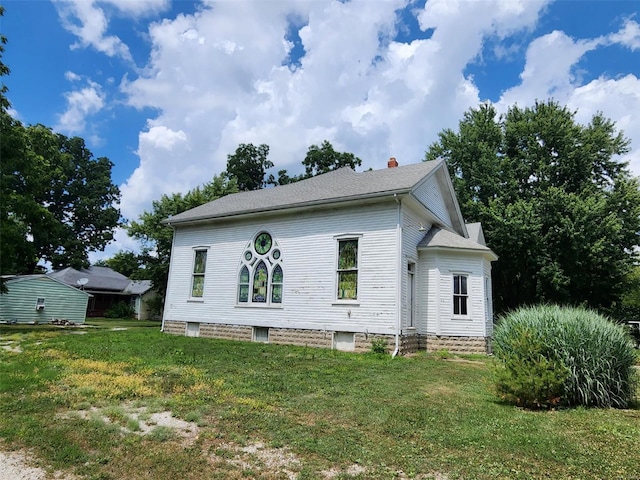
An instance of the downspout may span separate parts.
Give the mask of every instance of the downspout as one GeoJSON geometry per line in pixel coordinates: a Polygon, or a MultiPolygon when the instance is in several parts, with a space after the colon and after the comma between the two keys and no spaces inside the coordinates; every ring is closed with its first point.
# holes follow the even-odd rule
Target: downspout
{"type": "Polygon", "coordinates": [[[395,348],[392,354],[392,358],[395,358],[399,352],[400,344],[401,325],[402,307],[401,303],[402,273],[402,239],[401,216],[401,203],[396,194],[394,194],[394,199],[398,206],[398,216],[396,229],[397,253],[397,270],[396,293],[396,323],[395,344],[395,348]]]}

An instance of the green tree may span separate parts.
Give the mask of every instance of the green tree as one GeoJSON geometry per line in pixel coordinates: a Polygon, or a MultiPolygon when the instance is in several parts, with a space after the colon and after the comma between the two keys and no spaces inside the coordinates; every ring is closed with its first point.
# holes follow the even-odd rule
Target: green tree
{"type": "MultiPolygon", "coordinates": [[[[4,64],[1,60],[2,56],[4,52],[7,41],[7,37],[0,32],[0,78],[4,76],[9,75],[10,71],[9,67],[4,64]]],[[[6,95],[8,89],[3,81],[0,85],[0,111],[4,112],[10,107],[10,103],[6,95]]],[[[0,17],[4,16],[4,6],[0,5],[0,17]]]]}
{"type": "MultiPolygon", "coordinates": [[[[0,273],[15,271],[16,248],[20,245],[15,241],[25,237],[26,232],[24,226],[11,218],[11,214],[7,208],[8,198],[8,192],[5,188],[8,178],[3,160],[6,154],[12,150],[17,139],[13,139],[13,120],[7,113],[10,103],[6,96],[8,87],[1,81],[0,89],[0,196],[0,273]]],[[[0,78],[10,74],[10,69],[1,61],[8,38],[0,32],[0,78]]],[[[0,293],[6,293],[5,281],[0,276],[0,293]]],[[[4,7],[0,4],[0,19],[4,14],[4,7]]]]}
{"type": "Polygon", "coordinates": [[[164,195],[152,203],[152,210],[143,212],[137,221],[131,222],[127,229],[130,236],[140,241],[142,248],[141,259],[146,278],[151,280],[153,287],[159,292],[159,298],[164,299],[168,279],[169,265],[173,236],[173,229],[162,222],[163,220],[221,197],[238,191],[236,181],[221,175],[214,177],[212,181],[194,189],[183,195],[179,193],[164,195]]]}
{"type": "Polygon", "coordinates": [[[274,166],[272,162],[267,159],[269,152],[269,146],[263,143],[257,147],[252,144],[240,144],[237,148],[234,154],[228,155],[227,168],[226,172],[229,178],[235,180],[240,191],[244,191],[257,190],[263,188],[267,183],[265,180],[266,170],[274,166]]]}
{"type": "Polygon", "coordinates": [[[289,176],[286,169],[278,170],[278,178],[277,180],[271,174],[267,183],[275,185],[283,185],[296,182],[308,178],[335,170],[339,168],[346,167],[355,168],[361,166],[362,161],[352,153],[335,151],[330,141],[324,140],[320,147],[316,145],[311,145],[308,150],[302,164],[305,168],[305,173],[294,176],[289,176]]]}
{"type": "Polygon", "coordinates": [[[33,273],[40,261],[49,261],[54,269],[70,266],[78,268],[89,266],[88,252],[102,249],[113,237],[113,231],[119,222],[119,210],[113,206],[120,198],[119,188],[111,182],[111,169],[113,165],[106,157],[95,158],[86,147],[83,139],[78,137],[69,138],[42,125],[24,127],[17,121],[10,122],[5,118],[3,122],[10,130],[12,142],[3,158],[2,186],[5,211],[2,217],[15,227],[19,226],[23,236],[19,239],[21,255],[15,259],[18,273],[33,273]]]}
{"type": "Polygon", "coordinates": [[[143,257],[131,251],[119,251],[112,256],[112,257],[95,262],[95,266],[107,267],[127,277],[132,280],[146,280],[146,272],[143,266],[143,257]]]}
{"type": "Polygon", "coordinates": [[[524,305],[547,302],[590,306],[607,312],[625,291],[624,280],[635,260],[634,247],[639,244],[640,218],[640,193],[638,179],[632,177],[626,164],[616,157],[629,152],[629,141],[615,129],[614,123],[597,113],[586,126],[576,123],[574,113],[550,100],[530,108],[511,107],[504,116],[498,117],[493,106],[486,104],[465,113],[457,132],[447,129],[439,134],[439,140],[430,146],[426,154],[427,161],[443,157],[447,162],[463,215],[467,221],[479,221],[483,223],[488,245],[500,256],[493,269],[495,305],[498,312],[524,305]]]}
{"type": "Polygon", "coordinates": [[[308,150],[305,159],[301,162],[305,168],[306,179],[307,178],[325,173],[344,167],[349,167],[353,169],[357,166],[361,166],[361,160],[352,153],[335,151],[330,141],[324,140],[319,148],[317,145],[311,145],[308,150]]]}

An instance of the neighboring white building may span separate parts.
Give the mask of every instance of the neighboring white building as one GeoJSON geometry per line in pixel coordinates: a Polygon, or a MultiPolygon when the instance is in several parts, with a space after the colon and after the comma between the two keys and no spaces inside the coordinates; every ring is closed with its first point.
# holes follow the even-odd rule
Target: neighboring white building
{"type": "Polygon", "coordinates": [[[163,331],[176,334],[325,347],[351,351],[369,351],[372,339],[385,338],[390,352],[404,353],[420,349],[465,352],[487,352],[493,325],[491,286],[491,262],[498,258],[485,244],[480,224],[465,225],[444,161],[434,161],[399,167],[392,157],[387,169],[357,173],[347,167],[288,185],[229,195],[165,220],[175,229],[163,321],[163,331]]]}

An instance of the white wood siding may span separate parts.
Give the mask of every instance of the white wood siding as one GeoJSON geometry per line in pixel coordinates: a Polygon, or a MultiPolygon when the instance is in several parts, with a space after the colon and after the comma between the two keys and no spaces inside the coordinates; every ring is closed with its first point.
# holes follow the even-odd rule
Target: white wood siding
{"type": "Polygon", "coordinates": [[[403,332],[408,326],[409,313],[408,308],[410,302],[407,295],[409,290],[407,282],[408,278],[408,274],[407,267],[409,262],[415,262],[416,265],[415,270],[414,315],[414,326],[418,332],[426,322],[426,313],[423,308],[424,298],[421,286],[424,282],[424,277],[425,271],[420,266],[417,248],[418,243],[422,240],[431,227],[431,224],[425,220],[420,218],[415,212],[403,207],[402,214],[402,253],[403,263],[401,267],[401,284],[402,326],[403,332]],[[420,231],[421,224],[424,228],[424,231],[420,231]]]}
{"type": "Polygon", "coordinates": [[[452,223],[449,211],[443,198],[441,190],[435,175],[434,175],[429,178],[413,192],[414,196],[430,210],[434,214],[447,225],[451,227],[452,223]]]}
{"type": "Polygon", "coordinates": [[[229,324],[392,334],[396,329],[397,249],[397,203],[390,201],[385,203],[347,208],[321,210],[293,215],[266,218],[263,222],[249,221],[178,228],[175,234],[164,315],[165,322],[171,320],[193,322],[225,323],[229,324]],[[245,246],[262,230],[268,231],[279,245],[284,276],[283,301],[281,306],[250,306],[237,304],[238,275],[245,246]],[[337,236],[351,234],[359,236],[358,303],[341,303],[336,301],[337,236]],[[203,298],[199,300],[190,299],[194,246],[208,248],[203,298]]]}
{"type": "Polygon", "coordinates": [[[493,336],[493,330],[494,316],[492,300],[492,281],[491,268],[492,270],[491,262],[485,259],[483,261],[483,265],[485,281],[485,293],[484,291],[485,299],[486,323],[486,336],[493,336]]]}
{"type": "Polygon", "coordinates": [[[434,335],[453,336],[486,336],[488,328],[485,313],[485,263],[489,263],[479,254],[464,252],[420,251],[420,270],[427,272],[428,281],[422,287],[421,294],[426,300],[426,313],[427,319],[426,332],[420,332],[434,335]],[[464,317],[453,315],[453,278],[454,274],[464,274],[468,276],[468,315],[464,317]]]}
{"type": "Polygon", "coordinates": [[[20,323],[28,323],[32,322],[45,323],[49,322],[54,318],[60,318],[79,323],[84,323],[86,316],[87,305],[89,296],[85,293],[47,277],[40,277],[26,278],[7,282],[8,292],[0,295],[0,320],[7,321],[16,321],[20,323]],[[36,311],[35,306],[38,297],[46,299],[44,309],[36,311]]]}

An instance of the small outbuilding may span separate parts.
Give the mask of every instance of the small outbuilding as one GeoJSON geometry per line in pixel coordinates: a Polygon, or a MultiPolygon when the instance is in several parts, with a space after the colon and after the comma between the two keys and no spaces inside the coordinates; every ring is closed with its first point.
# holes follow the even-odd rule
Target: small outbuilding
{"type": "Polygon", "coordinates": [[[55,279],[43,274],[34,275],[20,275],[4,277],[6,281],[7,292],[0,295],[0,321],[4,323],[27,323],[31,324],[48,323],[54,320],[65,320],[79,324],[84,323],[90,294],[84,291],[69,286],[55,279]]]}

